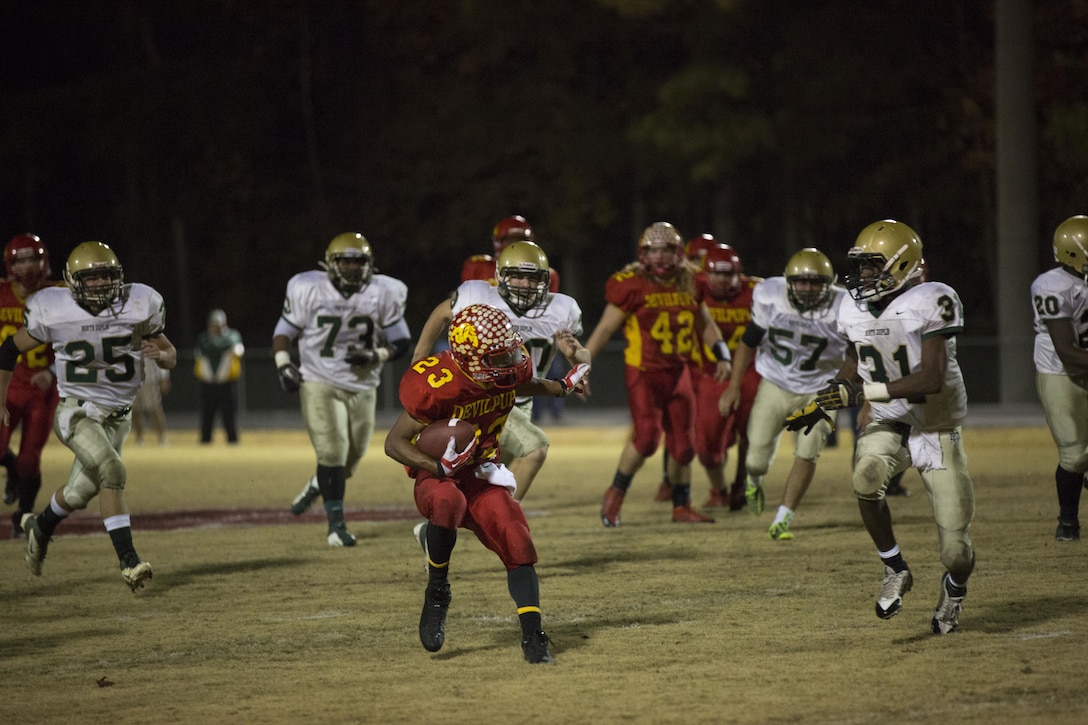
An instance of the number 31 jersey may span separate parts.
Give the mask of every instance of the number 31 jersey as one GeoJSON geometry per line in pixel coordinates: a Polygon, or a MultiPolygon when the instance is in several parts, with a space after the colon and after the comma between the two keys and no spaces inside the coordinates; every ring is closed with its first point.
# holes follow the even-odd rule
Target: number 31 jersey
{"type": "Polygon", "coordinates": [[[1030,287],[1034,313],[1034,361],[1037,371],[1042,373],[1068,375],[1054,347],[1046,322],[1067,319],[1073,324],[1077,343],[1083,347],[1088,339],[1088,289],[1083,278],[1072,274],[1059,266],[1038,276],[1030,287]]]}
{"type": "Polygon", "coordinates": [[[867,382],[890,382],[921,370],[921,353],[923,341],[935,336],[943,336],[948,358],[942,391],[919,399],[894,399],[888,402],[871,402],[874,419],[903,422],[924,431],[949,430],[962,424],[966,416],[967,396],[961,371],[956,358],[955,335],[963,330],[963,305],[954,289],[941,282],[926,282],[910,287],[890,301],[882,311],[848,297],[843,298],[838,315],[839,327],[852,343],[857,354],[859,375],[867,382]]]}

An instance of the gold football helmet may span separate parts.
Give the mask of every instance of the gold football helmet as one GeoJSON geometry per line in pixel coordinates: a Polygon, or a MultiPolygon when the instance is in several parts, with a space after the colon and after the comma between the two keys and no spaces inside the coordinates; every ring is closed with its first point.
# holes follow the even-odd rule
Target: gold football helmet
{"type": "Polygon", "coordinates": [[[1088,284],[1088,216],[1076,215],[1065,220],[1055,230],[1053,240],[1054,260],[1083,276],[1088,284]]]}
{"type": "Polygon", "coordinates": [[[644,230],[640,238],[638,245],[639,260],[645,272],[657,277],[668,277],[675,273],[683,260],[684,252],[684,243],[680,234],[672,224],[667,222],[655,222],[644,230]],[[662,250],[666,251],[667,255],[651,260],[650,254],[662,250]]]}
{"type": "Polygon", "coordinates": [[[123,292],[123,269],[116,255],[107,245],[97,241],[88,241],[77,246],[69,256],[64,269],[63,276],[71,291],[73,298],[80,304],[96,314],[121,299],[123,292]]]}
{"type": "Polygon", "coordinates": [[[541,304],[546,300],[550,284],[550,269],[547,256],[539,246],[532,242],[520,241],[509,245],[500,253],[496,266],[498,292],[514,312],[520,316],[541,304]]]}
{"type": "Polygon", "coordinates": [[[331,283],[346,297],[358,292],[371,281],[374,272],[373,263],[373,256],[370,244],[361,233],[342,233],[333,238],[326,249],[324,265],[331,283]]]}
{"type": "Polygon", "coordinates": [[[911,281],[922,276],[922,244],[916,232],[904,223],[889,219],[875,222],[864,228],[858,236],[854,246],[848,252],[849,271],[845,276],[844,283],[853,298],[860,301],[876,301],[895,294],[911,281]]]}
{"type": "Polygon", "coordinates": [[[837,278],[829,258],[817,249],[809,247],[796,252],[788,261],[784,273],[787,283],[787,290],[789,301],[799,312],[806,312],[817,309],[829,302],[831,298],[832,288],[837,278]]]}

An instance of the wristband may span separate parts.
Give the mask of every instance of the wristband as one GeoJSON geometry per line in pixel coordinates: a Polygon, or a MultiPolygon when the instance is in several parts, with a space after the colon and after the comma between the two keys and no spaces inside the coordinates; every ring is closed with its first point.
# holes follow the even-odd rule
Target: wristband
{"type": "Polygon", "coordinates": [[[277,369],[291,364],[291,357],[289,351],[277,351],[274,355],[274,361],[277,369]]]}
{"type": "Polygon", "coordinates": [[[390,358],[390,351],[388,347],[377,347],[375,351],[377,361],[382,363],[387,362],[390,358]]]}
{"type": "Polygon", "coordinates": [[[867,383],[863,383],[864,399],[874,402],[887,402],[891,400],[886,383],[867,383]]]}
{"type": "Polygon", "coordinates": [[[712,345],[711,349],[718,362],[722,361],[731,362],[731,355],[725,340],[718,340],[712,345]]]}

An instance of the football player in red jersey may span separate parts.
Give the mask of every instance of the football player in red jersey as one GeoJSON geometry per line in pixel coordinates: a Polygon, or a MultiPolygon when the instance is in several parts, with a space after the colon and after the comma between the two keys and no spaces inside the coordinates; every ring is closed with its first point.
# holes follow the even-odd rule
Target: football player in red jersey
{"type": "MultiPolygon", "coordinates": [[[[492,231],[493,254],[480,254],[471,256],[464,262],[461,275],[461,282],[473,280],[484,280],[496,285],[496,263],[503,250],[512,243],[519,241],[535,242],[535,233],[524,217],[519,215],[513,215],[504,218],[497,223],[492,231]]],[[[559,292],[559,275],[555,269],[550,268],[549,292],[559,292]]]]}
{"type": "Polygon", "coordinates": [[[690,503],[690,464],[695,455],[692,437],[695,404],[690,367],[701,363],[704,343],[716,357],[716,377],[723,381],[730,373],[730,352],[704,301],[709,295],[707,276],[684,257],[683,239],[672,224],[658,221],[644,230],[639,242],[639,259],[613,275],[605,284],[606,308],[585,346],[596,359],[614,333],[623,327],[627,340],[625,355],[625,381],[634,428],[634,437],[625,443],[613,482],[605,493],[601,513],[602,523],[607,527],[618,526],[623,498],[636,472],[656,450],[664,432],[673,505],[673,521],[683,524],[714,521],[692,510],[690,503]]]}
{"type": "MultiPolygon", "coordinates": [[[[717,402],[728,383],[714,379],[715,365],[705,349],[702,369],[694,377],[697,406],[694,439],[696,455],[706,471],[710,484],[710,495],[706,507],[727,507],[735,511],[745,507],[747,432],[748,419],[761,377],[752,364],[744,371],[739,406],[726,417],[719,414],[717,402]],[[730,491],[725,488],[725,469],[728,451],[734,444],[738,445],[736,475],[730,491]]],[[[708,274],[710,294],[705,301],[731,352],[735,349],[751,319],[752,291],[761,279],[744,275],[740,257],[730,245],[715,243],[702,256],[704,271],[708,274]]]]}
{"type": "MultiPolygon", "coordinates": [[[[12,515],[13,536],[22,536],[21,520],[23,515],[34,510],[36,497],[41,487],[41,463],[42,451],[52,431],[54,414],[59,401],[55,376],[51,369],[54,351],[47,345],[43,344],[21,355],[18,359],[8,393],[8,408],[12,425],[0,427],[0,464],[7,468],[8,473],[4,500],[6,504],[18,503],[12,515]],[[22,424],[21,439],[17,456],[9,447],[11,432],[22,424]]],[[[14,236],[4,248],[4,262],[7,278],[0,281],[0,342],[23,327],[26,298],[46,285],[60,284],[48,280],[51,272],[48,253],[38,236],[28,233],[14,236]]]]}
{"type": "Polygon", "coordinates": [[[450,321],[449,349],[416,361],[401,378],[399,397],[404,410],[391,428],[385,442],[385,454],[406,466],[409,476],[415,479],[414,496],[418,511],[427,518],[425,548],[429,578],[419,628],[421,643],[431,653],[443,647],[445,619],[451,599],[448,570],[459,527],[471,530],[484,546],[497,553],[507,571],[509,592],[516,605],[522,632],[522,651],[528,663],[554,663],[542,625],[536,564],[537,556],[524,513],[513,496],[517,481],[500,461],[499,436],[518,395],[564,395],[582,390],[589,365],[581,362],[561,380],[534,379],[531,360],[509,318],[501,310],[486,304],[473,304],[457,312],[450,321]],[[476,440],[458,452],[452,439],[443,458],[435,460],[415,447],[413,440],[430,422],[453,417],[468,420],[480,430],[476,440]]]}

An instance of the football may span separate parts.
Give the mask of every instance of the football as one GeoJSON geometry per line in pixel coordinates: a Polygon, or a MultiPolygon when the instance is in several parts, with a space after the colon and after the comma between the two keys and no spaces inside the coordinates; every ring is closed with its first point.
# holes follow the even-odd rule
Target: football
{"type": "Polygon", "coordinates": [[[476,434],[476,426],[464,420],[456,418],[436,420],[421,431],[416,441],[417,448],[428,456],[437,460],[442,458],[446,451],[450,438],[453,437],[456,441],[455,446],[457,451],[462,451],[476,434]]]}

